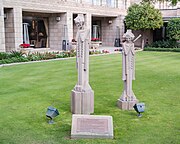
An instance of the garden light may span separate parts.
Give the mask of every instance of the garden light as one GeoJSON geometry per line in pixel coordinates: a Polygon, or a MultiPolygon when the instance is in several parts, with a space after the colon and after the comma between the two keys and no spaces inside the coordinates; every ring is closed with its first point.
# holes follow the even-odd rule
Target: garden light
{"type": "Polygon", "coordinates": [[[54,122],[52,119],[57,116],[59,115],[59,113],[57,109],[52,107],[53,106],[50,106],[47,108],[46,117],[50,118],[49,122],[47,123],[51,124],[55,123],[54,122]]]}
{"type": "Polygon", "coordinates": [[[144,112],[145,108],[145,103],[138,103],[133,106],[133,107],[138,114],[137,116],[140,117],[142,117],[142,114],[140,113],[144,112]]]}

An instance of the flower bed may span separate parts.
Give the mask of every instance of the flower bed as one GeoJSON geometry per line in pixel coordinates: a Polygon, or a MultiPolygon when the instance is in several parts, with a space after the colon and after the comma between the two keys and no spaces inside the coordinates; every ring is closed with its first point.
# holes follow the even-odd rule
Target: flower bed
{"type": "Polygon", "coordinates": [[[100,41],[100,38],[92,38],[91,41],[100,41]]]}
{"type": "MultiPolygon", "coordinates": [[[[30,53],[31,52],[27,53],[22,51],[12,51],[9,53],[0,52],[0,65],[3,64],[13,63],[20,62],[37,61],[53,59],[61,58],[74,57],[76,56],[76,51],[74,50],[70,50],[72,51],[60,52],[46,52],[42,53],[38,52],[30,53]]],[[[91,55],[96,54],[109,53],[106,51],[101,51],[103,52],[96,50],[90,50],[89,53],[91,55]]]]}
{"type": "Polygon", "coordinates": [[[0,64],[5,64],[19,62],[37,61],[44,60],[60,58],[72,57],[76,56],[76,52],[75,51],[61,52],[48,52],[42,53],[38,52],[30,53],[26,53],[22,51],[16,52],[18,51],[13,51],[9,53],[3,53],[5,52],[0,53],[0,64]]]}

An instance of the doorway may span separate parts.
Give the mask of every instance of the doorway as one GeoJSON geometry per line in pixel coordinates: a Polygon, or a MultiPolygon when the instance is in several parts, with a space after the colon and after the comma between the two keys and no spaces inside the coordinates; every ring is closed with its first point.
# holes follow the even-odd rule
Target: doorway
{"type": "Polygon", "coordinates": [[[102,40],[100,39],[102,39],[101,28],[101,21],[99,20],[95,20],[93,21],[92,22],[92,34],[91,35],[92,39],[102,40]]]}
{"type": "MultiPolygon", "coordinates": [[[[24,17],[23,19],[23,23],[26,23],[28,26],[28,30],[29,40],[31,47],[38,48],[45,48],[47,47],[47,43],[48,39],[47,40],[48,32],[48,27],[47,20],[48,22],[47,18],[31,17],[24,17]]],[[[25,35],[24,31],[23,30],[23,35],[25,35]]]]}

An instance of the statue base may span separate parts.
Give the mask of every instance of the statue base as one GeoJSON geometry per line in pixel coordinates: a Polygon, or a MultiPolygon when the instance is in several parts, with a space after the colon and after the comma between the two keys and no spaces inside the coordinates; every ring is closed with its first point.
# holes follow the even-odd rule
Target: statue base
{"type": "Polygon", "coordinates": [[[129,101],[124,101],[120,99],[119,98],[117,104],[120,109],[125,110],[133,110],[134,108],[133,107],[138,101],[139,100],[129,101]]]}
{"type": "Polygon", "coordinates": [[[88,115],[92,113],[94,113],[94,91],[91,89],[89,89],[85,91],[80,91],[72,90],[71,99],[71,112],[74,114],[88,114],[88,115]]]}

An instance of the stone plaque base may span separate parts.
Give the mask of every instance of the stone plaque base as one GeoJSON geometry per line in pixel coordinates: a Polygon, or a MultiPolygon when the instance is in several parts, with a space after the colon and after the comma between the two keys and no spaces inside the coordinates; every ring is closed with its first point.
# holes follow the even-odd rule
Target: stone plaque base
{"type": "Polygon", "coordinates": [[[113,123],[112,116],[107,116],[83,115],[78,115],[74,114],[72,117],[71,135],[71,138],[106,138],[113,139],[113,123]]]}
{"type": "Polygon", "coordinates": [[[119,99],[118,100],[117,104],[120,109],[125,110],[133,110],[134,108],[133,107],[137,102],[137,100],[131,101],[123,101],[119,99]]]}
{"type": "Polygon", "coordinates": [[[74,114],[89,114],[94,113],[94,91],[90,89],[91,90],[84,91],[86,92],[81,92],[74,90],[72,90],[71,99],[71,112],[74,114]]]}

